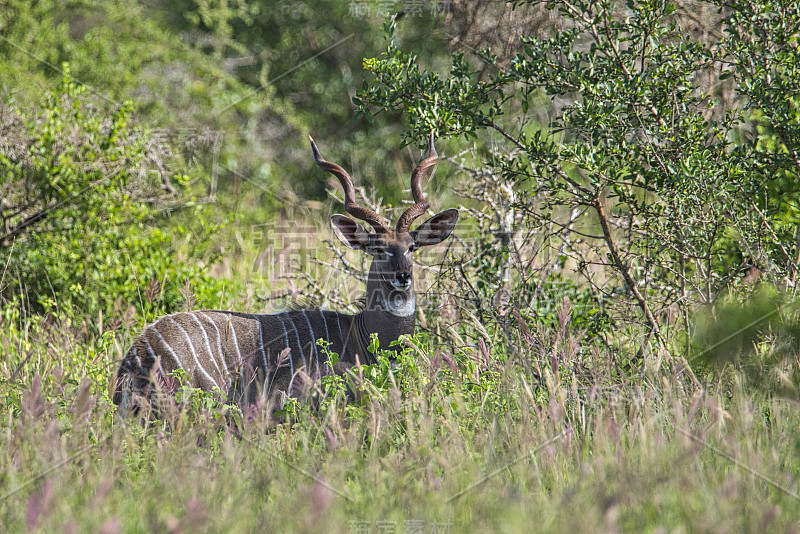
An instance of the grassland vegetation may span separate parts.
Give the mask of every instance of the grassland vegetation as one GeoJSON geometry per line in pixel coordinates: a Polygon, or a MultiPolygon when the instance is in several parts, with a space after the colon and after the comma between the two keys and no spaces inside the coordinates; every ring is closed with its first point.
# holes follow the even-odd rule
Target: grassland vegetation
{"type": "Polygon", "coordinates": [[[796,531],[800,528],[797,283],[799,254],[798,6],[790,2],[692,2],[580,0],[520,1],[504,6],[479,0],[457,2],[441,17],[358,18],[346,3],[152,2],[79,2],[71,14],[55,3],[11,0],[3,4],[0,64],[6,98],[0,120],[0,367],[0,524],[9,532],[291,531],[379,532],[677,531],[796,531]],[[193,389],[176,373],[176,393],[155,418],[121,419],[110,400],[114,370],[140,327],[160,313],[199,307],[266,313],[280,295],[352,311],[367,258],[330,246],[330,231],[313,225],[341,209],[306,172],[314,163],[297,149],[313,125],[316,139],[342,134],[330,158],[351,164],[363,202],[389,216],[404,208],[394,167],[405,155],[396,147],[402,133],[412,155],[433,129],[442,156],[429,195],[434,211],[458,205],[462,219],[451,241],[417,257],[418,325],[415,336],[401,339],[396,365],[383,354],[376,363],[313,383],[275,417],[260,405],[230,405],[219,393],[193,389]],[[192,118],[196,127],[224,130],[224,144],[196,147],[158,134],[164,120],[174,126],[192,118]],[[348,45],[301,63],[344,37],[348,45]],[[143,61],[142,40],[143,34],[156,51],[143,61]],[[270,227],[303,244],[279,242],[270,227]],[[348,91],[361,115],[342,104],[348,91]],[[493,48],[477,51],[482,31],[493,48]]]}

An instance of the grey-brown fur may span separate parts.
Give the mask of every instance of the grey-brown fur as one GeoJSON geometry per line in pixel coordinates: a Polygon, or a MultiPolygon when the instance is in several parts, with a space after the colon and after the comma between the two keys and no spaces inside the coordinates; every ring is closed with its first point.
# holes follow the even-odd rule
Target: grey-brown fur
{"type": "MultiPolygon", "coordinates": [[[[253,399],[262,393],[268,398],[280,391],[291,396],[303,390],[307,378],[314,379],[336,372],[327,363],[327,357],[315,340],[324,339],[330,344],[327,349],[340,355],[340,362],[336,367],[343,369],[355,366],[357,355],[360,363],[369,363],[371,357],[363,347],[358,324],[363,323],[369,329],[370,316],[382,323],[378,314],[350,315],[320,310],[295,310],[271,315],[255,315],[221,311],[196,311],[179,313],[164,317],[147,327],[128,352],[120,368],[120,386],[115,393],[114,402],[124,408],[129,406],[134,392],[148,397],[152,387],[151,372],[160,379],[181,368],[193,386],[206,390],[217,388],[231,400],[253,399]],[[291,351],[280,361],[280,357],[286,347],[291,351]]],[[[403,333],[414,333],[414,316],[397,322],[396,337],[403,333]]]]}
{"type": "Polygon", "coordinates": [[[368,275],[364,310],[355,315],[319,310],[292,310],[266,316],[226,311],[198,311],[178,313],[161,318],[146,328],[124,357],[118,373],[114,402],[126,410],[135,405],[135,396],[150,398],[157,391],[171,392],[174,386],[169,374],[181,368],[192,386],[207,390],[218,388],[230,401],[247,402],[260,398],[271,400],[279,393],[292,396],[306,388],[306,382],[333,373],[340,373],[358,363],[370,363],[375,357],[367,351],[371,334],[377,334],[380,347],[385,349],[403,334],[414,334],[416,299],[413,283],[413,251],[420,247],[439,243],[450,234],[458,217],[458,210],[445,210],[409,232],[410,223],[427,209],[427,203],[422,195],[420,182],[424,173],[436,160],[432,135],[429,144],[430,156],[421,162],[412,174],[412,193],[416,203],[404,213],[394,230],[375,212],[354,205],[352,180],[340,166],[324,161],[311,140],[316,164],[339,177],[345,191],[345,208],[351,214],[371,224],[375,230],[373,234],[347,216],[334,215],[331,220],[336,235],[347,246],[365,251],[374,258],[368,275]],[[317,343],[318,339],[326,340],[330,351],[340,355],[339,363],[333,369],[328,365],[325,355],[317,343]]]}

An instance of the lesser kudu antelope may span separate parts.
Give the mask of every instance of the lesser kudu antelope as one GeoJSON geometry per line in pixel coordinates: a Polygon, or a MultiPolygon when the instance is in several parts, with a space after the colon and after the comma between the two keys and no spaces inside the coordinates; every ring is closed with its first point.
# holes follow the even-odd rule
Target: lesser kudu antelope
{"type": "Polygon", "coordinates": [[[427,155],[411,173],[411,192],[414,202],[401,216],[393,230],[388,221],[372,210],[356,204],[353,180],[343,168],[322,158],[314,141],[309,137],[315,163],[338,178],[344,190],[344,208],[350,215],[368,223],[374,231],[370,232],[351,218],[337,214],[332,216],[331,223],[337,238],[348,247],[365,251],[373,257],[366,284],[366,295],[362,312],[353,315],[318,309],[306,309],[259,315],[227,311],[191,311],[166,316],[147,326],[126,354],[120,366],[113,400],[123,411],[136,406],[136,397],[149,399],[158,391],[169,391],[170,373],[181,369],[191,385],[206,390],[219,389],[235,402],[257,398],[272,400],[278,394],[293,396],[303,387],[304,378],[343,372],[359,363],[372,363],[375,357],[368,350],[372,333],[377,335],[380,347],[385,349],[403,334],[414,334],[416,299],[413,280],[413,252],[421,247],[440,243],[450,235],[458,218],[458,209],[447,209],[412,230],[410,225],[430,208],[422,189],[422,178],[438,159],[431,133],[427,155]],[[340,356],[339,363],[331,368],[316,342],[321,338],[328,342],[328,349],[340,356]]]}

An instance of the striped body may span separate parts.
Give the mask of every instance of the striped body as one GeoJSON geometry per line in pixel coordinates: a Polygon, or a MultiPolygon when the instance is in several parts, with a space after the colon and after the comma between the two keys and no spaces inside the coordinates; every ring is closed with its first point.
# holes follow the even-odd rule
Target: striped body
{"type": "Polygon", "coordinates": [[[130,406],[132,393],[149,397],[159,388],[153,388],[155,379],[160,388],[170,392],[173,388],[167,376],[175,370],[182,369],[190,385],[209,391],[218,388],[230,402],[251,402],[263,395],[269,400],[279,392],[292,397],[306,388],[308,380],[344,371],[358,362],[369,363],[374,357],[365,350],[372,332],[378,333],[382,347],[388,347],[389,342],[403,334],[413,334],[414,317],[392,317],[392,333],[378,332],[374,327],[380,327],[385,314],[378,311],[349,315],[320,310],[293,310],[277,314],[260,315],[223,311],[194,311],[165,316],[146,328],[127,353],[120,366],[114,400],[124,410],[130,406]],[[318,338],[328,341],[327,349],[339,355],[339,363],[332,369],[322,348],[317,343],[318,338]],[[381,324],[373,324],[377,318],[381,324]]]}

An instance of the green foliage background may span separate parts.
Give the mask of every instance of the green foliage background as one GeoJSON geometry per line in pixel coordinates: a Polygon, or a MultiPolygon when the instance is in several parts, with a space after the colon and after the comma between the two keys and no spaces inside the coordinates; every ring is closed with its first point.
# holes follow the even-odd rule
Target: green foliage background
{"type": "MultiPolygon", "coordinates": [[[[187,232],[179,227],[162,229],[151,225],[159,214],[144,197],[158,197],[158,188],[147,175],[155,173],[146,167],[153,162],[145,132],[131,132],[128,125],[132,111],[130,103],[123,105],[107,118],[80,99],[83,91],[66,73],[61,86],[47,97],[40,115],[25,123],[12,123],[9,133],[22,135],[14,141],[25,148],[0,155],[1,188],[7,193],[6,203],[28,204],[25,217],[12,218],[15,223],[6,236],[8,254],[5,269],[10,282],[6,288],[6,299],[39,312],[55,311],[68,314],[109,315],[125,315],[129,306],[136,306],[143,317],[152,318],[157,314],[176,309],[182,300],[178,287],[188,281],[199,286],[206,295],[216,285],[200,266],[175,260],[174,237],[187,232]],[[154,294],[145,299],[142,294],[148,287],[154,294]]],[[[203,226],[202,210],[189,202],[180,207],[194,212],[199,228],[203,226]]],[[[210,228],[205,227],[198,238],[205,239],[210,228]]]]}
{"type": "Polygon", "coordinates": [[[10,532],[352,531],[392,524],[399,531],[528,531],[794,531],[800,514],[797,481],[798,308],[794,303],[800,257],[799,7],[793,2],[614,2],[610,0],[383,2],[200,0],[0,1],[0,403],[0,524],[10,532]],[[329,231],[317,229],[340,205],[325,192],[338,189],[313,166],[306,139],[312,133],[326,157],[352,171],[365,199],[393,214],[403,206],[408,173],[421,153],[416,145],[433,129],[442,158],[425,191],[437,208],[459,206],[464,222],[447,248],[421,260],[417,284],[425,290],[417,335],[404,343],[396,367],[386,359],[317,384],[314,399],[289,399],[276,422],[256,406],[227,406],[216,393],[184,387],[158,420],[123,421],[110,403],[109,386],[123,353],[141,327],[161,314],[202,307],[267,313],[280,292],[343,309],[366,260],[328,250],[329,231]],[[307,225],[302,244],[325,269],[297,264],[287,280],[261,268],[298,244],[272,240],[307,225]],[[347,404],[345,386],[361,393],[347,404]]]}

